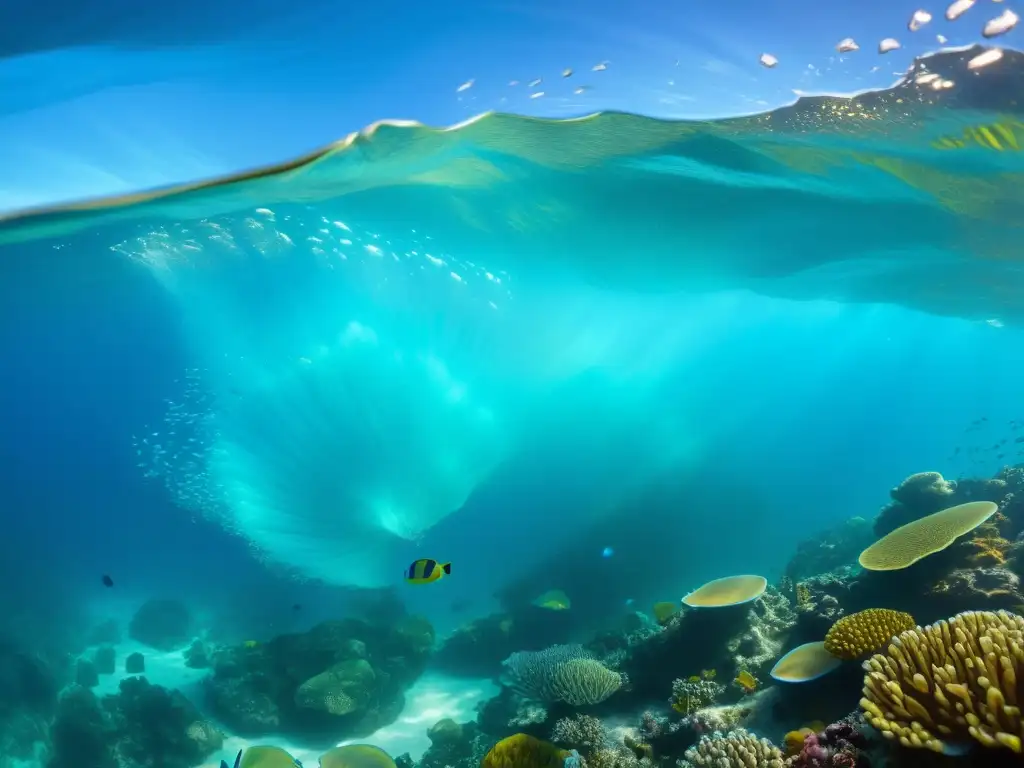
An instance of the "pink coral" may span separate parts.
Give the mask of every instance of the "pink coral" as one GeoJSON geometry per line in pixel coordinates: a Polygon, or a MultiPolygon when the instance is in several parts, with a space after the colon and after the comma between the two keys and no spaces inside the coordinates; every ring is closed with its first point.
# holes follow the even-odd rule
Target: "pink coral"
{"type": "Polygon", "coordinates": [[[800,754],[788,759],[786,764],[791,768],[866,768],[868,762],[864,750],[868,744],[863,734],[851,723],[846,720],[831,724],[821,733],[808,735],[804,741],[800,754]]]}

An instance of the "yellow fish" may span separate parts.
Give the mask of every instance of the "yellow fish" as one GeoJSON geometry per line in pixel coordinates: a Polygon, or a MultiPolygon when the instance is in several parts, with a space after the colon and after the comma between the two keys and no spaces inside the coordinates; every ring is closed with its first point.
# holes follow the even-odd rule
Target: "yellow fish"
{"type": "Polygon", "coordinates": [[[1024,143],[1024,123],[1012,120],[1008,120],[984,125],[964,128],[962,135],[942,137],[932,142],[931,147],[938,149],[961,149],[970,146],[976,146],[986,149],[998,151],[1019,151],[1024,143]]]}
{"type": "Polygon", "coordinates": [[[243,644],[245,648],[251,649],[257,647],[259,644],[259,642],[255,640],[246,640],[243,644]]]}
{"type": "Polygon", "coordinates": [[[531,602],[535,606],[555,611],[568,610],[571,606],[571,601],[565,592],[561,590],[556,589],[547,591],[531,602]]]}
{"type": "Polygon", "coordinates": [[[746,670],[741,670],[738,674],[734,681],[738,686],[742,688],[745,693],[752,693],[758,688],[758,682],[750,672],[746,670]]]}
{"type": "Polygon", "coordinates": [[[375,746],[364,744],[356,744],[332,748],[322,755],[319,759],[320,768],[397,768],[394,760],[383,750],[375,746]]]}
{"type": "Polygon", "coordinates": [[[409,567],[405,573],[406,582],[413,584],[425,584],[434,582],[439,580],[444,576],[451,575],[451,562],[440,564],[435,560],[431,559],[420,559],[413,562],[409,567]]]}
{"type": "MultiPolygon", "coordinates": [[[[283,749],[275,746],[254,746],[239,751],[234,762],[234,768],[302,768],[302,764],[283,749]]],[[[227,762],[222,760],[219,768],[229,768],[227,762]]]]}

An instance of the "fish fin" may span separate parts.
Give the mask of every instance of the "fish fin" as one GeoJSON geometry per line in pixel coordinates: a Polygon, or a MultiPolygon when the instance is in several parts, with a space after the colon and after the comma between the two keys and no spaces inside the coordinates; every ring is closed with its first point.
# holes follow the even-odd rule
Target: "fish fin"
{"type": "Polygon", "coordinates": [[[240,749],[237,754],[234,763],[234,768],[239,768],[242,758],[244,749],[240,749]]]}
{"type": "Polygon", "coordinates": [[[450,575],[451,573],[451,564],[450,562],[443,565],[442,569],[445,575],[450,575]]]}
{"type": "Polygon", "coordinates": [[[963,742],[956,742],[952,743],[948,742],[944,742],[943,745],[942,754],[953,757],[960,757],[966,755],[971,749],[971,745],[963,742]]]}
{"type": "Polygon", "coordinates": [[[297,767],[298,768],[304,768],[302,763],[298,758],[294,759],[294,762],[297,767]]]}
{"type": "Polygon", "coordinates": [[[222,759],[220,762],[220,768],[229,768],[229,767],[226,761],[222,759]]]}

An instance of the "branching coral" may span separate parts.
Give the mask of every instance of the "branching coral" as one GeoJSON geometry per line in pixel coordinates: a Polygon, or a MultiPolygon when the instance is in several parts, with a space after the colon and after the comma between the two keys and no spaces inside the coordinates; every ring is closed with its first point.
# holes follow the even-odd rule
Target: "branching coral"
{"type": "Polygon", "coordinates": [[[888,738],[897,739],[906,747],[927,748],[940,753],[960,744],[976,742],[986,747],[1004,747],[1021,754],[1024,729],[1019,705],[1024,698],[1024,617],[1002,612],[964,612],[947,621],[901,633],[884,654],[877,654],[865,663],[864,696],[860,702],[869,723],[888,738]]]}
{"type": "Polygon", "coordinates": [[[551,671],[548,683],[548,696],[552,699],[564,702],[574,706],[583,706],[597,704],[607,699],[621,687],[624,678],[618,673],[610,670],[597,660],[584,658],[570,660],[555,666],[551,671]]]}
{"type": "Polygon", "coordinates": [[[592,753],[586,762],[587,768],[654,768],[656,764],[647,756],[640,757],[632,750],[624,745],[599,749],[592,753]]]}
{"type": "Polygon", "coordinates": [[[762,594],[759,600],[753,603],[748,615],[748,624],[745,630],[727,642],[726,648],[733,656],[733,663],[737,669],[758,670],[780,654],[791,628],[795,625],[797,617],[788,599],[777,590],[769,589],[762,594]]]}
{"type": "Polygon", "coordinates": [[[696,746],[686,750],[684,761],[680,761],[679,765],[706,766],[713,768],[783,768],[784,763],[781,751],[766,739],[760,739],[741,728],[725,734],[714,734],[702,737],[696,746]]]}
{"type": "Polygon", "coordinates": [[[572,717],[561,718],[555,723],[550,739],[555,743],[585,752],[600,748],[606,744],[607,736],[603,725],[598,718],[583,714],[578,714],[572,717]]]}
{"type": "Polygon", "coordinates": [[[693,676],[687,680],[677,679],[672,682],[672,696],[669,702],[674,710],[684,715],[689,715],[700,709],[715,703],[726,690],[725,686],[719,683],[707,672],[699,676],[693,676]]]}
{"type": "Polygon", "coordinates": [[[512,688],[525,696],[538,701],[550,701],[550,679],[554,669],[565,662],[580,659],[588,659],[592,657],[581,645],[572,645],[555,645],[539,651],[523,651],[515,652],[502,663],[505,680],[512,688]]]}

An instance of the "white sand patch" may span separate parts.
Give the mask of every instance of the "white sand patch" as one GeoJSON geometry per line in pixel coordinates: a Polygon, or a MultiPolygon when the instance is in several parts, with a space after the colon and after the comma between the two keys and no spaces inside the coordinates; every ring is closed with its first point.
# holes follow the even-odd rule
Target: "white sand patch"
{"type": "MultiPolygon", "coordinates": [[[[177,689],[200,707],[202,698],[198,683],[209,673],[209,669],[193,669],[186,666],[184,658],[185,649],[169,652],[159,651],[132,640],[125,640],[113,646],[116,654],[114,674],[99,676],[99,685],[91,690],[98,696],[118,694],[120,682],[124,679],[139,676],[125,672],[125,661],[130,654],[137,652],[143,655],[145,662],[145,670],[142,674],[150,683],[170,689],[177,689]]],[[[82,658],[92,661],[96,648],[89,648],[82,654],[82,658]]]]}
{"type": "MultiPolygon", "coordinates": [[[[339,744],[366,743],[380,747],[394,757],[407,752],[418,761],[430,744],[427,729],[440,719],[449,718],[462,722],[476,719],[477,705],[498,694],[498,687],[491,680],[454,678],[429,673],[419,679],[406,693],[406,704],[397,720],[369,737],[344,741],[339,744]]],[[[146,659],[146,670],[143,676],[150,682],[170,689],[177,688],[202,710],[204,704],[198,684],[208,671],[187,668],[184,664],[183,651],[159,652],[133,642],[117,644],[117,672],[113,675],[100,675],[100,686],[93,689],[97,695],[117,694],[120,680],[135,676],[124,673],[124,659],[132,652],[142,652],[146,659]]],[[[222,759],[231,767],[238,750],[257,745],[277,745],[288,751],[308,768],[316,768],[322,749],[310,749],[285,738],[272,735],[257,739],[248,740],[227,734],[222,749],[208,758],[201,768],[218,768],[222,759]]],[[[91,659],[91,649],[83,655],[91,659]]]]}

